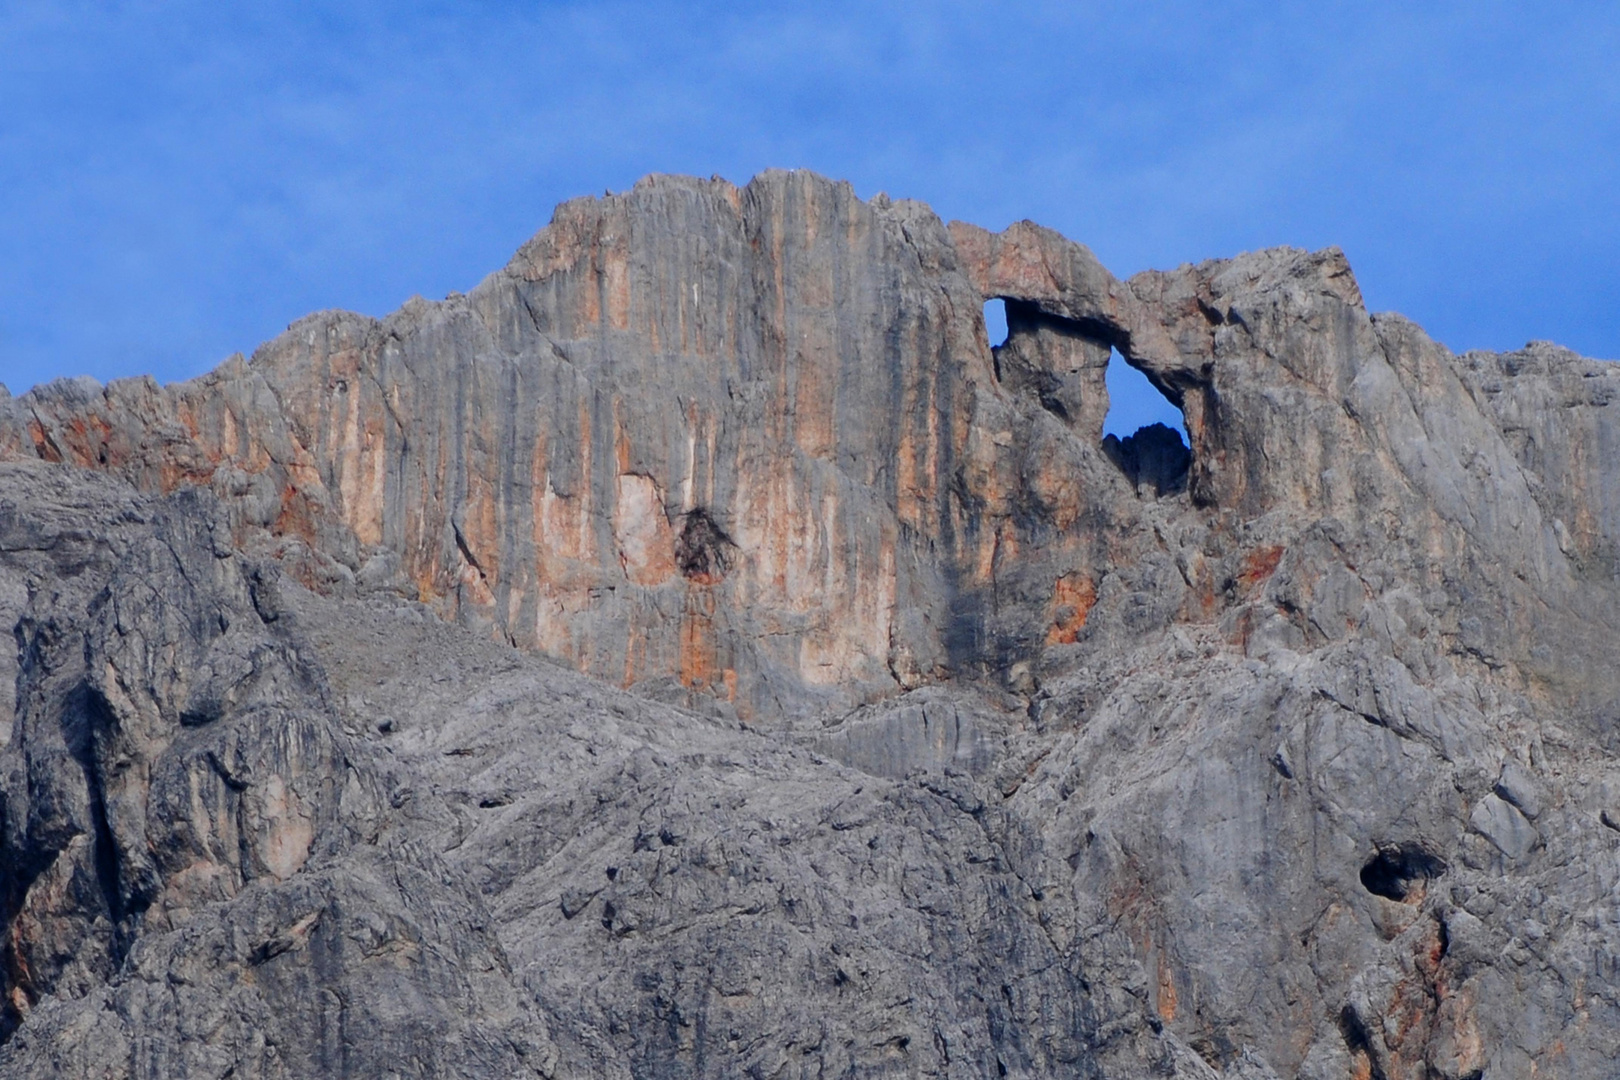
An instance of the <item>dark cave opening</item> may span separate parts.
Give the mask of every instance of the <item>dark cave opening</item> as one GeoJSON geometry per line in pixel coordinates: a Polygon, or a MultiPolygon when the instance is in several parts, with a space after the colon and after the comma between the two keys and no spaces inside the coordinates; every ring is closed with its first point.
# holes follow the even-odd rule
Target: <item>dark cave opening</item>
{"type": "Polygon", "coordinates": [[[1408,842],[1396,845],[1382,846],[1375,855],[1364,864],[1359,874],[1361,882],[1367,890],[1375,895],[1398,902],[1414,902],[1421,897],[1426,882],[1444,874],[1447,868],[1446,863],[1417,844],[1408,842]]]}

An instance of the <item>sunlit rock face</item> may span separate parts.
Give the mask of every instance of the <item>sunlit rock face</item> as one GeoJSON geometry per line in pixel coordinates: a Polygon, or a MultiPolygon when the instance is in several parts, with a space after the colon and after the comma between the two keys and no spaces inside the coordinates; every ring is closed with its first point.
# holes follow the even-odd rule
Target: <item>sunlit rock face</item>
{"type": "Polygon", "coordinates": [[[308,317],[253,356],[168,390],[138,381],[100,390],[62,384],[33,395],[20,444],[46,458],[114,469],[151,490],[206,483],[233,504],[239,531],[267,533],[310,581],[389,572],[442,613],[626,686],[665,683],[725,702],[746,718],[869,700],[1038,648],[1053,620],[1078,629],[1072,595],[1091,593],[1109,541],[1076,525],[1085,516],[1112,518],[1119,485],[1098,460],[1107,350],[1094,330],[1035,313],[1015,323],[1003,366],[994,363],[981,326],[982,290],[965,274],[946,228],[920,204],[859,201],[848,186],[801,173],[770,173],[747,186],[655,176],[624,195],[569,203],[508,265],[469,294],[435,304],[415,301],[381,323],[338,312],[308,317]]]}
{"type": "Polygon", "coordinates": [[[4,1075],[42,1075],[43,1062],[105,1075],[796,1075],[1366,1077],[1592,1076],[1620,1057],[1620,976],[1613,949],[1620,698],[1620,371],[1546,344],[1456,357],[1401,316],[1369,313],[1342,252],[1275,249],[1117,280],[1082,246],[1026,221],[996,234],[805,173],[767,173],[747,185],[654,176],[622,195],[576,201],[473,292],[373,319],[325,312],[192,383],[67,381],[1,400],[0,613],[18,648],[0,651],[0,829],[4,1075]],[[1137,367],[1184,413],[1189,446],[1165,427],[1104,439],[1110,350],[1137,367]],[[980,315],[987,298],[1006,300],[1008,341],[991,350],[980,315]]]}
{"type": "MultiPolygon", "coordinates": [[[[1604,433],[1587,425],[1559,478],[1567,506],[1547,515],[1517,461],[1562,452],[1497,416],[1535,410],[1576,359],[1555,356],[1499,373],[1457,363],[1405,321],[1368,316],[1343,255],[1281,249],[1118,282],[1081,246],[1026,222],[997,235],[959,223],[948,230],[920,203],[858,200],[849,187],[805,173],[768,173],[748,185],[654,176],[624,195],[570,202],[508,265],[466,296],[410,304],[381,322],[339,312],[307,317],[253,355],[190,383],[53,384],[14,404],[9,452],[113,470],[150,491],[205,485],[226,499],[239,539],[278,551],[308,585],[389,582],[448,616],[611,681],[767,719],[870,701],[953,674],[999,673],[1079,637],[1108,582],[1152,579],[1154,600],[1124,616],[1137,626],[1225,608],[1204,541],[1151,542],[1142,526],[1137,467],[1101,452],[1108,347],[1117,347],[1185,411],[1192,449],[1188,478],[1153,475],[1153,494],[1185,488],[1202,514],[1174,514],[1178,530],[1266,521],[1275,547],[1307,521],[1331,520],[1359,535],[1398,520],[1396,544],[1432,581],[1481,573],[1480,587],[1505,591],[1506,617],[1480,627],[1492,655],[1522,652],[1546,587],[1578,599],[1561,547],[1596,552],[1616,512],[1599,469],[1604,433]],[[1009,339],[991,355],[979,314],[986,296],[1009,299],[1009,339]],[[1471,567],[1470,541],[1496,549],[1513,567],[1471,567]]],[[[1247,558],[1233,539],[1217,540],[1220,557],[1247,558]]]]}

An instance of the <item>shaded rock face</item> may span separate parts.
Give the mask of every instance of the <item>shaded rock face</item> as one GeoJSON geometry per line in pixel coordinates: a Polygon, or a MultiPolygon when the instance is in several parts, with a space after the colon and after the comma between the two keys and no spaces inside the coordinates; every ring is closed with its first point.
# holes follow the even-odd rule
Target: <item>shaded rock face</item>
{"type": "Polygon", "coordinates": [[[1145,488],[1158,497],[1185,489],[1192,455],[1177,432],[1161,423],[1154,423],[1121,440],[1115,435],[1106,436],[1103,442],[1104,452],[1140,492],[1145,488]]]}
{"type": "Polygon", "coordinates": [[[388,785],[373,753],[343,729],[322,673],[283,613],[274,567],[248,565],[229,546],[229,530],[209,498],[189,491],[158,502],[88,472],[35,465],[0,465],[0,578],[6,623],[14,628],[15,697],[0,763],[0,864],[4,871],[0,1074],[22,1076],[516,1075],[551,1051],[543,1022],[502,976],[503,957],[474,894],[450,875],[437,854],[383,825],[388,785]]]}
{"type": "Polygon", "coordinates": [[[995,234],[805,174],[768,173],[748,185],[653,177],[622,196],[575,202],[474,292],[373,320],[329,312],[191,384],[59,382],[1,403],[0,612],[17,648],[0,651],[4,1075],[312,1075],[1481,1077],[1602,1075],[1620,1055],[1620,968],[1613,955],[1620,816],[1620,505],[1616,369],[1548,345],[1456,357],[1399,316],[1368,314],[1342,254],[1278,249],[1118,281],[1083,247],[1028,222],[995,234]],[[1164,427],[1104,440],[1106,363],[1115,348],[1184,411],[1190,447],[1164,427]],[[1007,300],[1009,337],[990,350],[979,314],[987,297],[1007,300]]]}

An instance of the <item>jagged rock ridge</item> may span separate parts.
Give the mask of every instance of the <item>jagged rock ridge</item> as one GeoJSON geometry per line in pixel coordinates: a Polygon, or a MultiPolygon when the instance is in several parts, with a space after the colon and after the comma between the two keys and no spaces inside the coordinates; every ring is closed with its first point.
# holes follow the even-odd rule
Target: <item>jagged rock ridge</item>
{"type": "Polygon", "coordinates": [[[1117,281],[1081,246],[1027,222],[996,235],[806,174],[768,173],[747,186],[655,176],[625,195],[575,202],[474,292],[374,320],[324,313],[193,383],[57,383],[0,404],[4,489],[0,614],[17,627],[12,737],[3,754],[9,1068],[134,1075],[768,1074],[1377,1076],[1594,1075],[1620,1051],[1612,952],[1620,516],[1613,369],[1549,346],[1456,357],[1398,316],[1368,314],[1342,254],[1279,249],[1117,281]],[[1184,411],[1191,453],[1161,432],[1103,441],[1109,350],[1132,361],[1184,411]],[[979,312],[990,296],[1007,300],[1009,340],[989,350],[979,312]],[[553,656],[634,696],[520,658],[507,644],[553,656]],[[472,638],[419,621],[427,609],[474,630],[472,638]]]}

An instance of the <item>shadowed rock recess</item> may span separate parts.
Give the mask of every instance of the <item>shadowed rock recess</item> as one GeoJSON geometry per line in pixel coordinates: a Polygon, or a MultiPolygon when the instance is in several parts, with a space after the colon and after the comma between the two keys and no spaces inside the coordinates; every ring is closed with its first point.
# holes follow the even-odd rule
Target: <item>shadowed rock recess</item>
{"type": "Polygon", "coordinates": [[[1163,1077],[1321,1080],[1609,1076],[1620,1053],[1620,370],[1540,342],[1515,353],[1454,355],[1401,316],[1369,314],[1342,253],[1275,249],[1118,281],[1082,246],[1028,222],[995,234],[805,173],[768,172],[747,185],[653,176],[625,194],[568,202],[511,261],[468,294],[410,303],[383,321],[328,311],[191,383],[56,381],[0,408],[0,841],[0,1077],[1163,1077]],[[1115,348],[1183,411],[1190,447],[1164,427],[1104,440],[1105,370],[1115,348]],[[1004,298],[1010,336],[991,350],[981,310],[1004,298]]]}

